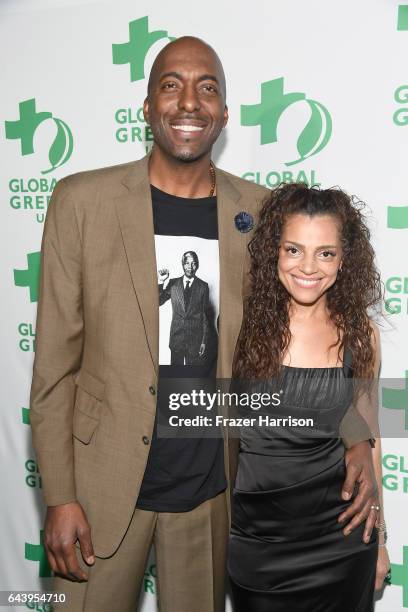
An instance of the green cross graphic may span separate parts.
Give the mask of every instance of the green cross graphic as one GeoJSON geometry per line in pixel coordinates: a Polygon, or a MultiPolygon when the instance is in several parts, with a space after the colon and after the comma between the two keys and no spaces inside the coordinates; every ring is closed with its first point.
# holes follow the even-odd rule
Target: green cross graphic
{"type": "Polygon", "coordinates": [[[51,577],[52,573],[48,561],[44,547],[43,540],[43,529],[40,532],[40,544],[31,544],[25,543],[25,559],[39,562],[39,577],[51,577]]]}
{"type": "Polygon", "coordinates": [[[400,31],[404,31],[408,30],[408,5],[399,5],[398,10],[398,15],[397,30],[400,31]]]}
{"type": "Polygon", "coordinates": [[[284,93],[284,79],[281,77],[261,84],[261,102],[253,105],[241,105],[241,126],[260,126],[261,145],[277,142],[277,129],[279,120],[284,111],[293,104],[300,101],[305,101],[309,107],[311,114],[306,125],[300,134],[297,141],[297,150],[300,158],[284,163],[288,166],[294,165],[319,152],[326,146],[330,139],[332,130],[332,121],[328,110],[318,101],[306,98],[305,94],[300,92],[284,93]]]}
{"type": "Polygon", "coordinates": [[[156,30],[149,33],[148,16],[129,22],[129,42],[118,44],[112,44],[112,48],[113,64],[119,65],[130,63],[130,76],[132,82],[145,78],[144,66],[145,58],[152,45],[162,38],[168,37],[168,32],[164,30],[156,30]]]}
{"type": "Polygon", "coordinates": [[[296,93],[284,94],[284,78],[278,78],[261,84],[261,102],[253,105],[241,105],[241,124],[244,126],[255,126],[260,125],[261,129],[261,144],[265,144],[277,142],[277,127],[279,119],[285,109],[295,102],[306,99],[305,93],[296,93]]]}
{"type": "Polygon", "coordinates": [[[401,389],[382,388],[382,406],[388,409],[405,410],[405,429],[408,430],[408,369],[405,372],[405,388],[401,389]]]}
{"type": "Polygon", "coordinates": [[[15,121],[5,121],[6,139],[21,139],[21,151],[22,155],[32,154],[34,152],[33,141],[35,131],[42,121],[53,117],[51,112],[37,112],[35,99],[33,98],[19,103],[19,120],[15,121]]]}
{"type": "Polygon", "coordinates": [[[402,565],[398,564],[391,563],[391,581],[392,585],[401,586],[403,589],[403,602],[402,604],[404,608],[408,608],[408,546],[403,546],[403,561],[402,565]]]}
{"type": "Polygon", "coordinates": [[[400,206],[396,207],[392,206],[387,206],[387,227],[394,229],[408,229],[408,206],[400,206]]]}
{"type": "Polygon", "coordinates": [[[38,300],[39,279],[40,273],[40,260],[41,252],[35,252],[27,254],[27,260],[28,266],[26,270],[18,270],[14,269],[14,282],[17,287],[29,287],[30,297],[30,302],[37,302],[38,300]]]}
{"type": "Polygon", "coordinates": [[[30,412],[28,408],[23,407],[22,410],[22,420],[23,424],[30,425],[30,412]]]}

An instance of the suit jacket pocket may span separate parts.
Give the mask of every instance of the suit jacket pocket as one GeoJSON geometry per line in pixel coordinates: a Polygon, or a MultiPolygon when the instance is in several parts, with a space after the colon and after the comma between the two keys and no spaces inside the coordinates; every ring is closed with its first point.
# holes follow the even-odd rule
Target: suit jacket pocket
{"type": "Polygon", "coordinates": [[[89,394],[101,401],[104,397],[105,384],[93,375],[86,370],[81,369],[74,379],[76,385],[89,394]]]}
{"type": "Polygon", "coordinates": [[[98,425],[102,406],[102,400],[104,396],[104,383],[99,380],[85,370],[81,370],[75,378],[75,383],[77,387],[73,419],[73,436],[85,444],[89,444],[98,425]]]}

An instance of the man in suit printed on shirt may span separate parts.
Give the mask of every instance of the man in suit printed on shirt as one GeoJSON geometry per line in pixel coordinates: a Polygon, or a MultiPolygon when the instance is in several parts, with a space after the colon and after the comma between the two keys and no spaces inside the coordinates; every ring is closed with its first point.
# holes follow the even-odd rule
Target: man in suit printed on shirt
{"type": "Polygon", "coordinates": [[[161,306],[170,299],[172,307],[172,320],[170,329],[169,346],[171,353],[171,365],[201,365],[210,361],[211,357],[210,343],[211,329],[211,316],[208,284],[196,275],[199,265],[198,255],[193,251],[186,251],[182,257],[183,276],[172,279],[164,286],[170,274],[167,269],[159,270],[159,305],[161,306]]]}

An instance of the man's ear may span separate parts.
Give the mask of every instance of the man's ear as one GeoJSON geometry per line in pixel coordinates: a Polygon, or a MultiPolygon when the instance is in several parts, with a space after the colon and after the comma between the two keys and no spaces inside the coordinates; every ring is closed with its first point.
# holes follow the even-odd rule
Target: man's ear
{"type": "Polygon", "coordinates": [[[226,105],[225,104],[224,111],[224,116],[223,129],[226,126],[229,118],[228,106],[226,105]]]}
{"type": "Polygon", "coordinates": [[[147,96],[144,101],[143,106],[143,113],[146,123],[150,125],[149,114],[149,97],[147,96]]]}

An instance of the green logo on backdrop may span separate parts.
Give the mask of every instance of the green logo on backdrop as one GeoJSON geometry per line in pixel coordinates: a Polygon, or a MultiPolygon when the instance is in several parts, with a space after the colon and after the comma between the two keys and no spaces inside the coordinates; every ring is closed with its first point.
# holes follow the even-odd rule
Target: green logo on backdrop
{"type": "Polygon", "coordinates": [[[51,577],[52,574],[51,571],[46,554],[43,542],[43,532],[41,529],[40,534],[40,544],[31,544],[25,543],[25,559],[33,561],[39,562],[39,577],[51,577]]]}
{"type": "Polygon", "coordinates": [[[22,407],[22,420],[23,424],[30,425],[30,409],[28,408],[22,407]]]}
{"type": "Polygon", "coordinates": [[[408,546],[403,546],[403,563],[401,564],[391,563],[391,584],[397,586],[401,586],[403,591],[403,599],[402,604],[404,608],[408,608],[408,546]]]}
{"type": "Polygon", "coordinates": [[[152,564],[147,566],[145,571],[144,578],[144,582],[143,589],[145,593],[149,593],[153,595],[156,593],[156,564],[152,564]]]}
{"type": "Polygon", "coordinates": [[[17,287],[29,287],[30,302],[38,302],[38,295],[40,271],[40,264],[41,252],[35,252],[27,254],[27,269],[23,270],[14,270],[14,282],[17,287]]]}
{"type": "Polygon", "coordinates": [[[113,64],[117,65],[130,64],[130,78],[132,82],[140,80],[145,78],[144,64],[147,53],[154,44],[161,39],[166,38],[173,41],[175,37],[169,37],[167,31],[161,30],[149,31],[148,16],[129,22],[129,38],[128,42],[117,44],[112,44],[112,50],[113,64]]]}
{"type": "Polygon", "coordinates": [[[397,206],[399,207],[391,206],[387,206],[387,227],[393,229],[408,229],[408,206],[397,206]]]}
{"type": "Polygon", "coordinates": [[[397,30],[400,31],[407,31],[408,29],[408,5],[399,5],[398,9],[398,13],[397,30]]]}
{"type": "Polygon", "coordinates": [[[385,408],[395,410],[401,410],[405,411],[405,429],[408,430],[408,369],[405,373],[405,388],[401,389],[393,389],[384,387],[382,390],[382,406],[385,408]]]}
{"type": "Polygon", "coordinates": [[[153,134],[150,127],[145,121],[143,113],[143,106],[135,109],[129,108],[120,108],[115,111],[115,121],[120,126],[116,130],[116,140],[121,143],[134,142],[139,142],[144,144],[146,153],[150,150],[153,144],[153,134]]]}
{"type": "Polygon", "coordinates": [[[36,100],[32,98],[19,103],[19,119],[15,121],[5,121],[5,130],[7,139],[15,139],[20,140],[22,156],[29,155],[34,153],[34,136],[37,129],[44,121],[53,121],[57,129],[57,133],[54,140],[49,149],[49,160],[52,166],[41,173],[46,174],[63,165],[71,156],[73,149],[73,138],[71,130],[63,120],[53,116],[51,112],[37,112],[36,107],[36,100]]]}
{"type": "Polygon", "coordinates": [[[396,492],[408,493],[408,462],[406,457],[401,455],[397,455],[389,453],[384,455],[382,459],[383,472],[382,485],[389,491],[396,492]]]}
{"type": "Polygon", "coordinates": [[[36,333],[32,323],[22,322],[18,326],[19,341],[18,344],[19,348],[24,352],[35,352],[36,348],[36,333]]]}
{"type": "Polygon", "coordinates": [[[328,110],[319,102],[306,98],[306,94],[298,92],[290,93],[284,93],[284,78],[278,78],[261,84],[261,102],[253,105],[241,105],[241,126],[260,126],[260,139],[261,145],[278,142],[277,131],[279,121],[286,109],[298,102],[303,101],[307,103],[311,112],[310,118],[300,135],[297,142],[298,159],[286,162],[287,166],[296,164],[318,153],[327,145],[332,133],[332,121],[328,110]]]}
{"type": "MultiPolygon", "coordinates": [[[[393,276],[385,280],[385,286],[387,293],[392,295],[387,296],[385,300],[385,309],[390,314],[400,314],[404,308],[404,303],[406,303],[405,309],[405,313],[408,314],[408,302],[407,298],[408,294],[408,278],[393,276]]],[[[387,227],[391,229],[408,229],[408,206],[387,206],[387,227]]]]}
{"type": "Polygon", "coordinates": [[[394,276],[386,279],[385,283],[385,287],[387,294],[385,301],[385,308],[388,313],[393,315],[403,313],[408,314],[408,277],[402,277],[394,276]]]}
{"type": "Polygon", "coordinates": [[[36,461],[32,459],[27,459],[25,463],[25,467],[28,473],[25,479],[26,485],[32,488],[38,487],[40,488],[42,487],[41,478],[36,461]]]}
{"type": "Polygon", "coordinates": [[[394,99],[398,104],[405,105],[394,112],[393,119],[395,125],[400,126],[404,126],[408,124],[408,109],[406,105],[408,104],[408,85],[400,85],[394,93],[394,99]]]}

